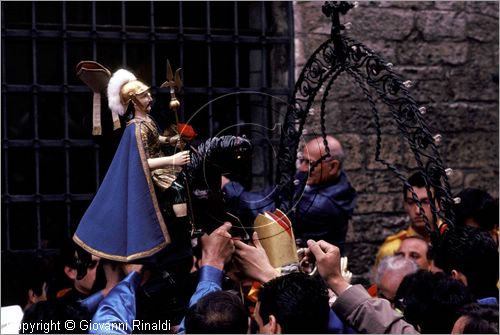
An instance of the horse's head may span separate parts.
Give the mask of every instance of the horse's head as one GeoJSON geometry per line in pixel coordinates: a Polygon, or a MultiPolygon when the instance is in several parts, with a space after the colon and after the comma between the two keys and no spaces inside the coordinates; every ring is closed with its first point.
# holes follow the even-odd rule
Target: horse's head
{"type": "MultiPolygon", "coordinates": [[[[192,150],[190,163],[188,163],[187,168],[188,183],[190,188],[192,206],[195,223],[199,228],[209,233],[226,221],[232,222],[234,227],[242,224],[236,218],[226,212],[221,187],[221,174],[241,170],[243,164],[249,161],[253,145],[247,138],[238,136],[223,136],[211,138],[192,150]]],[[[241,236],[246,236],[242,230],[241,236]]]]}
{"type": "Polygon", "coordinates": [[[234,171],[241,164],[250,157],[253,146],[249,140],[243,136],[228,136],[214,137],[209,139],[193,150],[191,157],[191,161],[188,166],[188,170],[191,177],[195,179],[201,170],[206,177],[207,173],[213,173],[217,174],[234,171]]]}

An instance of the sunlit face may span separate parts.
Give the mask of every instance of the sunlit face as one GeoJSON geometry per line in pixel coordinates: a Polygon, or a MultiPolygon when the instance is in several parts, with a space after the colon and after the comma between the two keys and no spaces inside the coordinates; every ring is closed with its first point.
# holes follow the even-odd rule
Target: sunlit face
{"type": "Polygon", "coordinates": [[[411,259],[415,261],[419,267],[419,268],[427,270],[429,267],[429,260],[427,259],[428,243],[420,239],[414,238],[408,238],[403,240],[398,250],[395,254],[403,257],[407,259],[411,259]]]}
{"type": "Polygon", "coordinates": [[[377,287],[377,293],[378,297],[383,298],[390,301],[392,306],[394,306],[394,301],[396,294],[398,288],[403,278],[400,274],[390,270],[386,270],[382,277],[378,286],[377,287]]]}
{"type": "MultiPolygon", "coordinates": [[[[339,161],[331,158],[327,158],[317,165],[312,171],[309,176],[307,181],[307,185],[316,185],[323,184],[332,180],[335,179],[336,173],[335,168],[339,166],[339,161]]],[[[321,158],[322,154],[322,150],[320,150],[319,142],[314,141],[309,143],[305,146],[300,160],[299,171],[303,172],[307,172],[311,169],[313,164],[321,158]]]]}
{"type": "Polygon", "coordinates": [[[136,110],[138,110],[145,113],[149,113],[151,110],[151,108],[153,100],[149,91],[149,90],[135,96],[134,101],[135,106],[136,110]]]}
{"type": "Polygon", "coordinates": [[[413,187],[414,191],[422,206],[423,212],[421,212],[416,203],[412,197],[412,193],[408,190],[406,195],[406,199],[404,203],[404,207],[410,218],[412,228],[416,231],[421,235],[426,236],[424,216],[425,214],[432,228],[432,212],[430,204],[430,200],[427,194],[427,191],[425,187],[413,187]]]}

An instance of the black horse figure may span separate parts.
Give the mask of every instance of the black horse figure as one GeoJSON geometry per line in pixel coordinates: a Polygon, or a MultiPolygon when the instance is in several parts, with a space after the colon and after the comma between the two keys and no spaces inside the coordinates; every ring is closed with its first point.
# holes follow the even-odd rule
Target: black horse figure
{"type": "Polygon", "coordinates": [[[252,150],[252,144],[247,138],[238,136],[223,136],[211,138],[200,144],[197,148],[192,150],[190,163],[186,164],[186,174],[189,187],[192,214],[196,228],[199,231],[210,233],[226,221],[231,222],[233,226],[231,234],[239,236],[244,239],[249,239],[248,235],[238,218],[227,212],[221,189],[221,175],[233,171],[241,167],[241,162],[248,159],[252,150]]]}
{"type": "MultiPolygon", "coordinates": [[[[232,136],[222,136],[209,139],[195,147],[191,147],[191,161],[185,167],[183,171],[191,204],[189,209],[193,216],[195,225],[198,231],[210,233],[226,221],[233,223],[232,236],[238,235],[244,238],[248,238],[245,230],[239,223],[238,219],[225,211],[225,205],[221,189],[221,174],[234,171],[251,155],[252,143],[244,137],[232,136]]],[[[136,318],[149,321],[169,319],[174,324],[179,322],[185,314],[185,308],[196,286],[198,279],[190,274],[193,264],[190,241],[188,247],[184,242],[173,243],[149,259],[155,262],[149,262],[148,268],[150,272],[148,281],[140,287],[136,294],[137,314],[136,318]]],[[[195,255],[202,250],[194,251],[195,255]]]]}

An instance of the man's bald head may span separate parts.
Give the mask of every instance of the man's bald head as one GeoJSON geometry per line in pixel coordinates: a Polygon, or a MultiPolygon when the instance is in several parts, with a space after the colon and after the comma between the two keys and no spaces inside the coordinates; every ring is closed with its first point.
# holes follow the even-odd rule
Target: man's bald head
{"type": "MultiPolygon", "coordinates": [[[[338,140],[332,136],[328,135],[326,139],[330,154],[330,157],[326,157],[321,164],[318,164],[310,174],[307,184],[312,185],[322,184],[328,182],[336,180],[339,176],[341,171],[342,163],[344,159],[344,152],[342,146],[338,140]]],[[[326,150],[323,137],[317,137],[307,142],[303,149],[302,158],[299,170],[303,172],[307,172],[313,164],[326,154],[326,150]]]]}

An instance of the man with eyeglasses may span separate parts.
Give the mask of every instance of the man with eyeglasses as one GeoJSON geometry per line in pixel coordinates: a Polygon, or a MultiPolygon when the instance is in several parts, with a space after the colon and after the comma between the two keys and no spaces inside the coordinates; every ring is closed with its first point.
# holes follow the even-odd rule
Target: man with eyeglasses
{"type": "MultiPolygon", "coordinates": [[[[299,246],[305,246],[305,242],[309,239],[317,240],[322,239],[338,246],[343,250],[349,220],[356,205],[357,193],[351,185],[342,167],[345,156],[343,149],[339,141],[332,136],[326,136],[329,154],[325,147],[323,137],[314,138],[306,143],[300,156],[296,179],[300,182],[307,178],[303,193],[295,197],[299,202],[293,206],[297,209],[295,213],[286,213],[292,220],[295,236],[299,246]]],[[[223,177],[222,186],[226,200],[230,208],[236,209],[240,217],[250,217],[252,222],[256,215],[265,211],[273,211],[275,207],[271,191],[261,193],[247,192],[240,184],[223,177]]]]}

